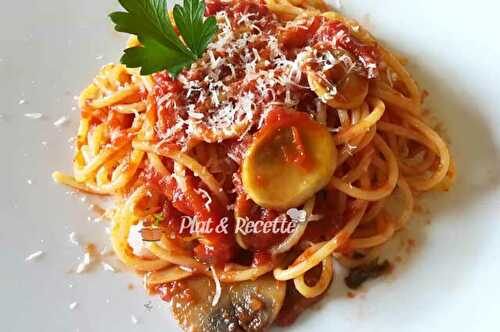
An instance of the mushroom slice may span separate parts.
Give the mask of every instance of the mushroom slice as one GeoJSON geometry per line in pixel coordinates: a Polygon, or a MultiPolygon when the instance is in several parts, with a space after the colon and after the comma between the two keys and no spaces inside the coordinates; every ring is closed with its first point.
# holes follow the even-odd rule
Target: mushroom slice
{"type": "Polygon", "coordinates": [[[350,109],[360,107],[368,95],[369,85],[368,79],[362,76],[359,69],[353,59],[348,53],[337,50],[334,54],[327,52],[337,61],[326,69],[313,59],[307,66],[307,74],[308,82],[311,88],[318,96],[323,101],[333,108],[350,109]]]}
{"type": "Polygon", "coordinates": [[[286,283],[274,279],[270,274],[253,281],[248,281],[230,284],[221,284],[220,299],[213,305],[213,301],[216,291],[216,286],[213,280],[207,277],[196,277],[183,281],[184,285],[183,290],[176,293],[172,296],[172,309],[174,317],[185,331],[198,332],[231,332],[240,331],[255,332],[265,330],[276,318],[283,304],[286,291],[286,283]]]}
{"type": "Polygon", "coordinates": [[[327,185],[335,170],[337,153],[332,137],[326,127],[311,119],[307,113],[286,110],[282,108],[276,108],[270,112],[262,129],[255,134],[254,140],[248,150],[242,166],[242,180],[244,190],[253,201],[259,205],[266,208],[281,211],[304,204],[310,197],[327,185]]]}

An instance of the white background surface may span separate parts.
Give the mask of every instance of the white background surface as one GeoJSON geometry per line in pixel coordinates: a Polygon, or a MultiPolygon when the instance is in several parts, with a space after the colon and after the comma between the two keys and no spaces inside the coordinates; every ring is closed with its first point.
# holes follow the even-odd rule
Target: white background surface
{"type": "MultiPolygon", "coordinates": [[[[113,32],[107,14],[118,8],[116,0],[69,1],[65,0],[27,0],[4,3],[0,12],[0,136],[0,331],[176,331],[166,304],[142,294],[141,280],[130,274],[105,272],[99,267],[91,274],[77,275],[67,272],[78,264],[83,251],[68,241],[68,233],[76,231],[81,242],[105,243],[104,225],[87,222],[87,216],[94,216],[76,196],[66,195],[67,189],[53,184],[49,176],[54,169],[70,170],[72,152],[67,141],[77,130],[78,116],[73,98],[91,80],[101,65],[118,59],[126,37],[113,32]],[[25,263],[24,258],[39,249],[46,253],[38,260],[25,263]],[[65,114],[71,120],[59,129],[52,123],[65,114]],[[23,113],[43,113],[41,120],[27,119],[23,113]],[[155,305],[149,313],[144,306],[151,299],[155,305]],[[72,312],[68,307],[74,300],[80,305],[72,312]],[[131,323],[131,314],[139,319],[137,326],[131,323]],[[126,289],[130,281],[136,286],[134,290],[126,289]]],[[[358,19],[391,47],[411,59],[410,69],[422,86],[431,92],[428,103],[445,125],[457,163],[459,177],[453,192],[431,196],[433,224],[409,235],[417,241],[417,247],[390,277],[368,284],[363,294],[348,300],[343,292],[334,288],[323,302],[300,319],[292,331],[499,331],[500,254],[500,90],[498,86],[500,51],[498,16],[500,5],[494,1],[451,1],[345,0],[342,4],[345,13],[358,19]]]]}

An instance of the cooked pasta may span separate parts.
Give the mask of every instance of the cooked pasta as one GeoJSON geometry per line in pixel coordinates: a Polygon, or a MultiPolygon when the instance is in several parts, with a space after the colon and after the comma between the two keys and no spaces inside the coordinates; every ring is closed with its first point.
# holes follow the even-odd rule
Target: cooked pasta
{"type": "MultiPolygon", "coordinates": [[[[142,77],[139,71],[116,63],[104,66],[92,82],[80,95],[81,120],[77,135],[72,177],[55,171],[53,180],[91,194],[108,195],[115,199],[111,239],[117,258],[134,270],[143,273],[147,288],[173,298],[172,285],[203,277],[216,280],[217,290],[232,284],[254,282],[273,276],[277,289],[292,288],[305,299],[316,298],[325,293],[334,277],[334,259],[349,269],[377,260],[382,246],[407,224],[413,212],[415,193],[450,188],[455,170],[447,144],[428,122],[422,110],[423,93],[399,59],[355,21],[333,11],[321,0],[295,0],[239,1],[209,0],[205,14],[216,16],[219,31],[201,58],[174,78],[165,71],[142,77]],[[289,232],[267,233],[257,229],[250,233],[242,231],[239,220],[261,220],[272,225],[297,223],[289,232]],[[142,224],[147,255],[137,255],[128,243],[131,226],[142,224]],[[184,228],[186,217],[193,218],[198,225],[210,220],[215,229],[202,231],[184,228]],[[389,197],[401,197],[399,211],[396,216],[388,207],[389,197]]],[[[196,321],[180,323],[186,329],[217,331],[215,326],[197,325],[196,321]]],[[[286,324],[293,320],[283,311],[277,315],[277,323],[286,324]]],[[[139,41],[132,37],[128,46],[139,45],[139,41]]],[[[278,312],[287,297],[276,303],[278,312]]]]}

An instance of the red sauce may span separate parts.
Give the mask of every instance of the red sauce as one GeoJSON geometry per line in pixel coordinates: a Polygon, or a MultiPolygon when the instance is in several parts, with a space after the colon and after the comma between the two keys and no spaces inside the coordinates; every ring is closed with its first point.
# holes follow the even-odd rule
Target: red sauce
{"type": "Polygon", "coordinates": [[[358,59],[367,69],[369,78],[374,78],[377,74],[377,67],[380,61],[380,56],[375,45],[367,45],[363,43],[352,34],[349,28],[343,23],[339,21],[331,21],[327,20],[317,32],[315,39],[318,41],[325,41],[325,39],[333,42],[335,46],[339,47],[349,52],[358,58],[358,59]],[[373,68],[371,72],[369,68],[373,68]]]}
{"type": "MultiPolygon", "coordinates": [[[[278,212],[256,206],[255,204],[251,203],[255,212],[250,214],[249,220],[254,221],[263,221],[266,225],[257,226],[255,233],[249,233],[243,236],[245,243],[252,251],[259,250],[266,250],[280,243],[286,238],[287,234],[280,231],[279,226],[282,224],[276,220],[280,215],[278,212]],[[266,233],[263,231],[266,226],[270,228],[275,227],[276,229],[266,233]]],[[[289,221],[285,221],[286,225],[289,221]]]]}
{"type": "Polygon", "coordinates": [[[306,170],[311,168],[313,162],[309,156],[307,149],[303,141],[302,134],[300,128],[307,128],[318,129],[322,126],[311,119],[307,113],[288,111],[283,108],[279,107],[271,111],[268,116],[263,127],[255,136],[255,140],[264,140],[266,145],[267,143],[271,149],[274,145],[280,148],[284,160],[288,163],[297,165],[306,170]]]}
{"type": "Polygon", "coordinates": [[[250,200],[244,191],[239,173],[233,180],[236,189],[238,194],[236,199],[235,208],[235,214],[242,218],[247,218],[252,221],[262,221],[268,224],[268,227],[275,225],[276,232],[265,233],[261,232],[251,233],[242,236],[245,245],[255,254],[253,264],[258,265],[267,263],[271,258],[268,253],[268,249],[282,242],[288,235],[287,233],[281,231],[281,226],[286,227],[290,221],[286,220],[283,222],[277,220],[278,216],[281,216],[279,212],[260,207],[250,200]]]}
{"type": "MultiPolygon", "coordinates": [[[[347,27],[339,22],[331,22],[322,17],[304,19],[302,27],[290,27],[279,21],[276,15],[269,11],[264,1],[235,1],[207,0],[205,14],[211,16],[224,10],[236,36],[242,30],[261,36],[277,36],[277,45],[269,46],[269,40],[261,38],[245,38],[243,48],[211,48],[210,59],[207,52],[197,65],[185,70],[175,80],[166,72],[153,74],[154,90],[148,101],[147,119],[155,126],[153,143],[161,143],[159,149],[167,151],[184,149],[191,142],[197,140],[216,145],[232,157],[230,161],[225,161],[224,169],[235,178],[221,179],[222,186],[231,203],[235,204],[236,214],[254,221],[264,221],[273,222],[280,213],[259,207],[246,197],[237,173],[251,143],[260,139],[285,140],[287,144],[281,144],[279,152],[284,161],[307,170],[313,162],[308,154],[303,128],[316,130],[320,125],[310,118],[315,109],[316,94],[308,87],[307,76],[304,72],[299,72],[295,84],[276,84],[285,72],[284,66],[277,66],[278,59],[283,62],[293,62],[305,46],[314,47],[315,43],[325,39],[348,52],[366,67],[378,64],[378,56],[375,45],[365,45],[353,36],[347,27]],[[212,115],[222,108],[221,103],[226,102],[235,113],[242,109],[241,98],[245,95],[261,96],[260,101],[251,103],[252,118],[248,128],[238,128],[238,135],[220,138],[217,133],[218,125],[208,125],[212,115]],[[254,73],[273,70],[276,82],[269,88],[263,89],[256,78],[247,78],[251,59],[255,59],[254,73]],[[267,116],[261,129],[259,120],[269,104],[288,105],[290,96],[297,100],[294,113],[283,107],[275,107],[267,116]],[[218,67],[217,77],[209,80],[214,73],[212,66],[217,58],[224,58],[223,64],[218,67]],[[211,85],[224,84],[224,93],[214,92],[211,85]],[[199,122],[192,121],[191,113],[202,115],[199,122]],[[196,88],[191,88],[188,83],[196,83],[196,88]],[[251,25],[244,26],[246,20],[251,21],[251,25]],[[214,100],[214,93],[222,100],[214,100]],[[277,47],[280,55],[274,55],[277,47]]],[[[164,194],[168,202],[161,202],[165,218],[160,224],[176,235],[186,236],[191,234],[179,234],[180,216],[195,216],[202,221],[213,220],[212,230],[199,235],[198,241],[193,241],[193,254],[197,259],[220,266],[247,256],[253,265],[261,265],[270,261],[269,249],[284,240],[288,234],[281,234],[257,232],[242,237],[249,250],[239,250],[235,242],[233,211],[220,203],[212,192],[212,202],[207,206],[208,200],[199,189],[210,190],[189,170],[185,176],[186,188],[182,191],[174,177],[160,175],[150,166],[142,170],[141,176],[150,187],[164,194]],[[217,232],[217,227],[227,220],[228,232],[217,232]]],[[[323,220],[311,224],[306,231],[305,238],[315,240],[332,237],[342,226],[343,216],[335,214],[327,208],[333,202],[326,198],[317,204],[316,213],[326,216],[323,220]]],[[[115,115],[112,121],[117,128],[123,129],[131,126],[130,118],[115,115]]],[[[169,173],[173,172],[172,161],[165,158],[164,162],[169,173]]],[[[104,121],[107,114],[91,114],[98,121],[104,121]]]]}
{"type": "Polygon", "coordinates": [[[160,294],[161,299],[169,303],[174,297],[179,297],[179,301],[186,304],[190,302],[194,301],[194,295],[192,290],[182,281],[174,281],[160,286],[158,290],[160,294]]]}
{"type": "Polygon", "coordinates": [[[301,48],[305,46],[314,35],[320,27],[324,20],[318,16],[313,18],[313,19],[309,26],[305,27],[303,26],[293,27],[289,29],[283,30],[279,35],[279,40],[284,48],[290,49],[301,48]]]}
{"type": "Polygon", "coordinates": [[[327,241],[336,235],[345,225],[346,217],[338,212],[335,208],[338,204],[335,200],[334,193],[328,191],[323,193],[323,195],[318,195],[315,204],[314,214],[323,216],[324,217],[320,220],[309,224],[303,236],[303,239],[317,243],[318,242],[327,241]]]}
{"type": "Polygon", "coordinates": [[[254,252],[253,258],[252,265],[258,266],[260,265],[264,265],[272,261],[272,256],[268,251],[262,250],[258,250],[254,252]]]}
{"type": "Polygon", "coordinates": [[[293,139],[292,143],[293,148],[288,147],[284,147],[284,151],[285,159],[288,163],[292,163],[296,164],[305,169],[311,169],[311,161],[308,157],[306,147],[303,142],[299,129],[295,126],[291,127],[293,139]]]}
{"type": "Polygon", "coordinates": [[[182,138],[186,136],[185,127],[181,130],[173,135],[169,136],[169,131],[178,124],[179,119],[183,119],[185,117],[179,110],[184,103],[182,98],[180,97],[183,90],[182,84],[177,80],[172,79],[168,73],[164,71],[165,72],[154,73],[153,78],[156,84],[155,84],[153,93],[155,98],[155,102],[151,104],[156,109],[155,119],[157,134],[161,140],[168,137],[170,142],[179,142],[182,138]]]}
{"type": "Polygon", "coordinates": [[[228,3],[220,1],[221,0],[207,0],[206,3],[205,16],[212,16],[228,7],[228,3]]]}
{"type": "MultiPolygon", "coordinates": [[[[281,309],[275,322],[279,326],[286,327],[292,325],[304,311],[321,300],[326,292],[319,296],[312,298],[305,298],[297,291],[293,283],[293,279],[292,281],[288,281],[285,299],[283,306],[281,309]]],[[[314,285],[320,277],[321,271],[321,267],[317,267],[305,274],[305,282],[309,285],[314,285]]]]}

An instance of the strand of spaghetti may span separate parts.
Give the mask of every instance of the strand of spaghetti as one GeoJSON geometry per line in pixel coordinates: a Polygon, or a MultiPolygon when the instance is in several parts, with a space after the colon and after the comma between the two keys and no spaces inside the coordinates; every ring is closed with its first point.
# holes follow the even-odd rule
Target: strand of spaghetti
{"type": "Polygon", "coordinates": [[[107,130],[106,124],[102,123],[97,126],[93,129],[93,132],[88,134],[89,138],[87,140],[87,144],[89,151],[90,155],[85,156],[84,150],[85,146],[80,147],[83,155],[84,155],[84,159],[87,161],[98,154],[101,148],[102,142],[104,141],[107,130]]]}
{"type": "Polygon", "coordinates": [[[338,178],[333,176],[329,184],[329,188],[334,188],[343,192],[351,197],[368,201],[377,201],[390,195],[396,186],[399,175],[399,170],[397,161],[393,153],[382,138],[377,134],[373,140],[376,148],[380,151],[386,160],[388,173],[387,176],[387,180],[383,185],[376,189],[363,189],[356,187],[349,183],[347,183],[338,178]]]}
{"type": "Polygon", "coordinates": [[[306,0],[308,1],[300,0],[288,0],[290,3],[298,7],[309,8],[313,8],[321,11],[325,11],[330,9],[330,8],[324,1],[320,0],[306,0]]]}
{"type": "Polygon", "coordinates": [[[439,150],[432,140],[414,130],[396,124],[383,121],[379,121],[377,124],[377,129],[384,132],[389,132],[394,134],[398,136],[404,137],[415,141],[423,145],[436,154],[439,154],[439,150]]]}
{"type": "Polygon", "coordinates": [[[366,210],[367,202],[359,200],[356,200],[354,204],[360,205],[355,211],[355,212],[340,232],[322,246],[316,251],[304,258],[304,253],[296,259],[297,264],[293,264],[286,269],[276,268],[273,272],[274,277],[278,280],[284,281],[296,278],[301,275],[302,275],[317,265],[324,259],[331,254],[343,244],[344,244],[354,231],[359,224],[366,210]]]}
{"type": "MultiPolygon", "coordinates": [[[[220,280],[221,282],[230,283],[242,282],[244,281],[255,280],[273,270],[275,266],[272,262],[266,264],[252,267],[244,267],[237,265],[235,270],[216,270],[215,272],[220,280]]],[[[191,275],[201,274],[211,278],[212,274],[210,267],[205,267],[201,270],[189,271],[189,268],[177,267],[180,269],[167,272],[165,272],[170,280],[170,281],[179,280],[183,278],[188,277],[191,275]],[[179,270],[184,273],[178,273],[179,270]]],[[[159,271],[160,275],[158,277],[159,279],[161,275],[161,271],[159,271]]]]}
{"type": "Polygon", "coordinates": [[[57,183],[66,185],[83,192],[86,192],[92,194],[102,195],[106,195],[109,193],[107,192],[99,190],[97,187],[92,187],[85,183],[78,182],[73,176],[70,176],[60,172],[56,171],[51,174],[53,175],[52,176],[53,180],[57,183]]]}
{"type": "Polygon", "coordinates": [[[405,227],[413,212],[414,208],[414,199],[413,194],[409,185],[404,177],[400,176],[398,183],[398,188],[400,189],[405,202],[403,210],[398,218],[395,223],[396,227],[396,231],[401,229],[405,227]]]}
{"type": "Polygon", "coordinates": [[[447,175],[450,165],[450,157],[448,148],[446,144],[440,136],[426,124],[421,120],[406,113],[398,113],[399,116],[419,131],[430,140],[431,140],[438,150],[440,158],[440,162],[437,168],[437,171],[432,174],[429,178],[425,179],[418,177],[407,177],[406,179],[409,185],[414,189],[420,191],[426,191],[431,189],[440,183],[447,175]]]}
{"type": "Polygon", "coordinates": [[[109,192],[114,192],[122,188],[127,185],[134,176],[141,163],[144,156],[144,151],[137,150],[133,150],[131,154],[130,153],[130,158],[127,162],[124,172],[119,172],[116,169],[111,178],[115,178],[109,183],[101,185],[101,190],[109,192]]]}
{"type": "Polygon", "coordinates": [[[124,114],[131,114],[140,113],[146,111],[146,105],[145,103],[141,101],[142,102],[138,102],[130,104],[123,104],[112,106],[112,110],[124,114]]]}
{"type": "Polygon", "coordinates": [[[135,140],[132,145],[136,149],[151,153],[155,153],[162,156],[170,158],[191,170],[194,174],[202,179],[202,180],[223,205],[228,205],[228,198],[218,182],[208,170],[194,159],[184,153],[177,150],[161,148],[155,147],[148,143],[135,140]]]}
{"type": "Polygon", "coordinates": [[[382,117],[385,111],[385,106],[383,102],[379,99],[369,99],[369,103],[373,106],[373,111],[366,117],[345,131],[343,131],[334,136],[334,140],[336,145],[345,144],[353,138],[359,136],[368,132],[382,117]]]}
{"type": "Polygon", "coordinates": [[[80,121],[75,142],[75,146],[77,150],[85,143],[87,134],[89,130],[90,120],[85,118],[81,118],[80,121]]]}
{"type": "Polygon", "coordinates": [[[418,115],[421,113],[420,108],[420,103],[416,103],[412,100],[404,96],[399,92],[393,89],[389,86],[384,83],[380,82],[373,82],[370,84],[369,95],[371,96],[379,98],[383,100],[387,103],[409,112],[414,115],[418,115]]]}
{"type": "Polygon", "coordinates": [[[147,153],[148,159],[152,166],[163,176],[167,176],[171,174],[166,168],[159,157],[155,154],[150,152],[151,153],[147,153]]]}
{"type": "Polygon", "coordinates": [[[94,159],[97,154],[95,155],[93,155],[92,146],[88,145],[83,145],[79,151],[77,151],[77,155],[81,155],[79,156],[83,158],[83,160],[82,164],[86,164],[90,163],[91,160],[94,159]]]}
{"type": "Polygon", "coordinates": [[[448,191],[453,184],[456,176],[456,165],[454,159],[450,159],[450,166],[448,171],[446,175],[442,181],[436,186],[432,189],[434,190],[439,191],[448,191]]]}
{"type": "Polygon", "coordinates": [[[381,53],[383,59],[386,63],[395,72],[405,85],[407,89],[410,94],[412,102],[417,106],[416,112],[420,113],[421,96],[421,92],[416,83],[406,69],[401,63],[394,55],[394,54],[383,47],[379,45],[379,50],[381,53]]]}
{"type": "MultiPolygon", "coordinates": [[[[370,237],[364,238],[353,238],[349,239],[345,245],[346,250],[351,250],[364,249],[378,246],[383,244],[389,240],[393,235],[395,231],[395,227],[393,223],[386,221],[386,226],[384,230],[380,233],[370,237]]],[[[379,218],[383,217],[380,214],[378,217],[379,218]]]]}
{"type": "Polygon", "coordinates": [[[363,155],[361,159],[353,169],[352,169],[342,177],[342,181],[346,183],[352,183],[359,179],[368,169],[372,162],[375,151],[373,148],[369,147],[361,152],[363,155]]]}
{"type": "Polygon", "coordinates": [[[304,13],[304,9],[300,7],[294,5],[286,0],[266,0],[267,7],[273,12],[281,16],[285,19],[292,19],[304,13]]]}
{"type": "Polygon", "coordinates": [[[333,260],[331,255],[322,260],[322,269],[320,277],[316,284],[314,286],[310,286],[305,282],[303,274],[293,280],[296,288],[299,293],[306,298],[313,298],[318,296],[325,292],[331,283],[333,279],[334,273],[333,260]]]}
{"type": "Polygon", "coordinates": [[[111,84],[112,88],[114,91],[118,90],[121,85],[123,85],[122,81],[123,82],[127,82],[128,84],[128,80],[131,80],[131,77],[128,77],[124,80],[123,73],[127,74],[126,67],[125,65],[120,65],[122,64],[116,65],[110,64],[109,67],[109,71],[101,71],[101,75],[103,75],[107,78],[109,83],[111,84]]]}
{"type": "Polygon", "coordinates": [[[439,153],[438,149],[433,142],[423,135],[417,132],[412,129],[389,123],[381,122],[378,128],[384,131],[391,135],[391,134],[417,141],[425,147],[425,158],[417,160],[417,163],[410,164],[411,160],[400,158],[399,163],[401,173],[408,175],[414,175],[423,173],[429,170],[435,163],[439,153]]]}
{"type": "Polygon", "coordinates": [[[130,149],[123,149],[116,153],[97,170],[96,175],[96,182],[99,186],[108,184],[113,177],[113,175],[120,171],[120,165],[126,164],[127,160],[126,156],[130,153],[130,149]]]}
{"type": "Polygon", "coordinates": [[[183,266],[188,267],[192,269],[201,271],[207,268],[204,265],[195,260],[193,257],[189,256],[184,252],[180,250],[167,249],[162,247],[156,243],[150,243],[146,246],[152,253],[163,260],[167,261],[170,263],[183,266]]]}
{"type": "Polygon", "coordinates": [[[161,259],[147,259],[139,257],[133,254],[133,252],[128,243],[128,239],[130,228],[133,224],[137,223],[138,219],[134,212],[134,208],[140,200],[147,196],[147,192],[145,187],[138,187],[124,203],[122,207],[118,207],[113,218],[114,225],[111,234],[111,240],[114,251],[119,259],[128,266],[138,271],[144,271],[146,272],[160,270],[170,265],[170,263],[161,259]]]}
{"type": "Polygon", "coordinates": [[[131,85],[129,86],[123,87],[109,95],[95,100],[89,103],[90,106],[96,109],[107,107],[114,105],[127,98],[139,92],[140,88],[138,85],[131,85]]]}
{"type": "Polygon", "coordinates": [[[131,151],[138,151],[136,150],[124,149],[118,153],[116,153],[97,171],[96,176],[96,181],[98,185],[105,185],[112,181],[121,173],[128,162],[128,158],[131,151]]]}
{"type": "Polygon", "coordinates": [[[109,87],[108,88],[109,83],[109,79],[106,77],[102,75],[99,75],[94,78],[93,83],[101,93],[108,94],[112,94],[113,92],[113,86],[109,87]]]}
{"type": "Polygon", "coordinates": [[[245,268],[241,270],[216,271],[217,274],[221,282],[225,282],[230,283],[245,281],[250,280],[255,280],[271,271],[275,268],[275,264],[272,262],[263,265],[255,266],[256,267],[245,268]]]}
{"type": "Polygon", "coordinates": [[[365,255],[361,258],[354,258],[346,256],[344,253],[336,252],[333,253],[333,257],[343,266],[347,268],[354,268],[360,266],[365,265],[373,261],[378,257],[379,257],[382,250],[382,246],[373,247],[368,249],[363,250],[359,250],[356,252],[365,252],[365,255]]]}
{"type": "MultiPolygon", "coordinates": [[[[381,212],[376,218],[369,223],[361,224],[359,225],[351,237],[351,239],[367,237],[370,237],[380,232],[385,228],[386,224],[383,218],[385,215],[385,211],[381,212]]],[[[342,251],[349,252],[347,245],[342,246],[342,251]]]]}
{"type": "Polygon", "coordinates": [[[76,181],[82,182],[86,181],[93,173],[95,171],[108,160],[115,153],[124,148],[126,148],[129,143],[126,143],[120,146],[116,146],[103,149],[96,157],[90,160],[85,166],[77,155],[73,164],[73,170],[76,181]]]}
{"type": "Polygon", "coordinates": [[[429,150],[425,150],[425,157],[417,163],[410,164],[410,162],[415,162],[415,160],[403,159],[400,160],[400,167],[401,173],[407,175],[418,174],[423,173],[427,171],[436,163],[437,155],[433,152],[429,150]]]}
{"type": "Polygon", "coordinates": [[[145,284],[149,286],[154,285],[159,285],[188,278],[194,275],[194,273],[183,269],[177,266],[172,266],[159,271],[148,272],[145,276],[144,279],[145,284]]]}
{"type": "Polygon", "coordinates": [[[351,125],[355,125],[358,124],[363,117],[361,115],[366,113],[367,116],[369,112],[370,111],[366,111],[369,107],[367,103],[366,102],[362,102],[364,103],[358,108],[351,110],[351,125]]]}
{"type": "Polygon", "coordinates": [[[377,132],[376,125],[369,130],[368,134],[361,136],[363,137],[356,138],[351,142],[343,147],[339,153],[339,160],[337,164],[337,168],[345,163],[344,162],[350,158],[356,153],[362,150],[369,145],[370,145],[377,132]]]}
{"type": "Polygon", "coordinates": [[[352,122],[350,118],[349,113],[347,110],[343,109],[337,109],[337,112],[341,127],[346,129],[350,128],[352,122]]]}
{"type": "Polygon", "coordinates": [[[315,201],[315,195],[305,203],[304,208],[306,212],[306,220],[303,222],[299,222],[296,227],[293,233],[290,234],[285,240],[269,249],[272,256],[274,256],[288,251],[298,243],[303,235],[307,227],[308,221],[312,214],[314,209],[315,201]]]}
{"type": "Polygon", "coordinates": [[[372,202],[370,206],[367,210],[367,211],[363,217],[361,224],[365,224],[370,222],[378,216],[379,214],[383,209],[385,205],[386,201],[385,199],[382,199],[375,202],[372,202]]]}

